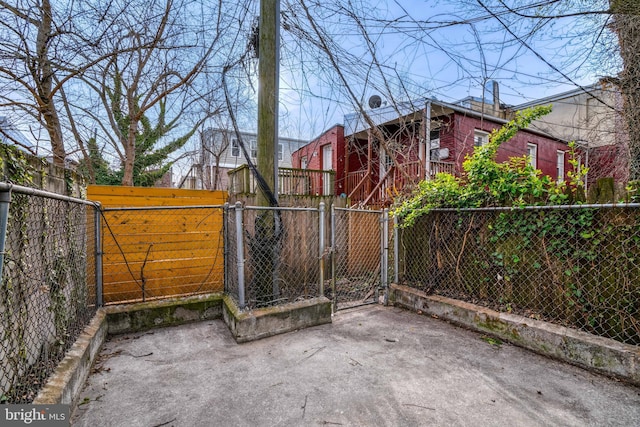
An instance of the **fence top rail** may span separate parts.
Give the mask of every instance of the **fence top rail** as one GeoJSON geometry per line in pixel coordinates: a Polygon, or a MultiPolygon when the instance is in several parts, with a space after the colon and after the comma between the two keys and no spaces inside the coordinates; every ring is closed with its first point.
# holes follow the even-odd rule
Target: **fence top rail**
{"type": "Polygon", "coordinates": [[[518,206],[508,207],[494,207],[472,208],[436,208],[431,210],[430,212],[467,212],[490,211],[513,211],[513,212],[525,210],[565,210],[588,209],[603,209],[626,208],[640,208],[640,203],[620,203],[616,204],[587,204],[565,205],[552,205],[530,206],[516,207],[518,206]]]}
{"type": "Polygon", "coordinates": [[[37,189],[4,182],[0,182],[0,191],[5,192],[12,192],[20,194],[30,195],[49,198],[64,201],[81,204],[89,205],[93,207],[99,208],[99,203],[94,201],[86,200],[59,194],[37,189]]]}
{"type": "MultiPolygon", "coordinates": [[[[319,208],[292,207],[279,207],[247,206],[242,206],[241,209],[248,210],[263,210],[286,211],[305,211],[318,212],[319,208]]],[[[236,206],[230,203],[229,208],[231,210],[235,210],[236,206]]]]}
{"type": "Polygon", "coordinates": [[[105,212],[112,211],[134,211],[157,210],[174,210],[197,209],[223,209],[226,207],[223,205],[188,205],[184,206],[148,206],[126,207],[109,207],[101,209],[105,212]]]}
{"type": "Polygon", "coordinates": [[[353,212],[372,213],[382,214],[383,210],[360,209],[352,208],[348,208],[334,207],[335,210],[353,212]]]}

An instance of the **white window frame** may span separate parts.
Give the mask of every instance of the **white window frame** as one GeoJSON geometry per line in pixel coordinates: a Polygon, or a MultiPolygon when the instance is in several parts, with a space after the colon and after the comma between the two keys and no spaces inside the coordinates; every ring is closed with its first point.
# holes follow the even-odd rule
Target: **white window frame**
{"type": "Polygon", "coordinates": [[[278,159],[279,161],[283,161],[284,155],[284,147],[282,143],[278,143],[278,159]]]}
{"type": "Polygon", "coordinates": [[[487,145],[489,141],[489,133],[487,132],[475,129],[474,132],[474,146],[477,147],[487,145]]]}
{"type": "Polygon", "coordinates": [[[563,182],[565,179],[565,151],[559,150],[557,150],[557,163],[556,167],[557,173],[557,182],[563,182]]]}
{"type": "Polygon", "coordinates": [[[250,143],[250,157],[254,159],[257,158],[257,141],[255,140],[251,140],[250,143]]]}
{"type": "Polygon", "coordinates": [[[527,143],[527,155],[529,158],[529,162],[531,166],[535,169],[537,169],[537,151],[538,147],[537,144],[531,143],[527,143]]]}
{"type": "Polygon", "coordinates": [[[232,157],[240,157],[240,147],[238,139],[234,138],[231,141],[231,153],[232,157]]]}

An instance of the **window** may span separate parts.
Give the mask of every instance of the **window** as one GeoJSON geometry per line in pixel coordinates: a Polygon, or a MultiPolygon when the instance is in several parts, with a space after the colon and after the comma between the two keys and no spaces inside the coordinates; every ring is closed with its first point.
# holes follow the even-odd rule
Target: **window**
{"type": "Polygon", "coordinates": [[[440,129],[430,130],[430,148],[432,149],[436,148],[440,148],[440,129]]]}
{"type": "Polygon", "coordinates": [[[251,140],[250,143],[251,151],[250,156],[255,159],[257,156],[257,144],[256,140],[251,140]]]}
{"type": "Polygon", "coordinates": [[[563,182],[565,173],[564,167],[565,159],[565,152],[563,151],[558,150],[557,153],[557,181],[559,182],[563,182]]]}
{"type": "Polygon", "coordinates": [[[307,169],[308,165],[308,161],[307,156],[302,156],[301,159],[301,169],[307,169]]]}
{"type": "Polygon", "coordinates": [[[239,157],[240,155],[240,149],[238,141],[236,138],[232,139],[232,145],[231,143],[232,148],[232,152],[231,153],[233,157],[239,157]]]}
{"type": "Polygon", "coordinates": [[[475,130],[474,133],[474,146],[478,147],[486,145],[488,142],[488,133],[483,131],[475,130]]]}
{"type": "Polygon", "coordinates": [[[278,160],[281,161],[283,160],[284,156],[283,145],[282,143],[278,143],[278,160]]]}
{"type": "Polygon", "coordinates": [[[537,145],[532,143],[527,143],[527,155],[529,158],[530,165],[535,169],[537,169],[537,145]]]}

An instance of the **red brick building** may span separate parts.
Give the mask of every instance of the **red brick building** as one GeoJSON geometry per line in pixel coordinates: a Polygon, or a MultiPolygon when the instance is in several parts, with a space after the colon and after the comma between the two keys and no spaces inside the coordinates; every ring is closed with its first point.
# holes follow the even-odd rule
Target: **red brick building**
{"type": "Polygon", "coordinates": [[[333,182],[328,182],[324,179],[312,182],[311,194],[333,194],[338,196],[345,193],[345,159],[344,126],[340,124],[337,124],[332,127],[303,147],[292,153],[292,167],[300,169],[321,170],[330,170],[335,171],[333,182]]]}
{"type": "MultiPolygon", "coordinates": [[[[427,100],[419,106],[409,103],[369,110],[367,120],[360,114],[345,116],[345,156],[348,160],[345,166],[345,192],[354,204],[381,206],[390,205],[396,196],[421,180],[434,176],[439,172],[448,172],[459,176],[462,171],[462,164],[466,156],[473,151],[474,146],[486,143],[490,132],[507,123],[506,119],[456,105],[432,100],[427,100]]],[[[529,156],[532,165],[554,179],[564,180],[569,169],[568,143],[539,131],[523,130],[509,141],[501,146],[497,154],[497,161],[502,162],[511,157],[529,156]]]]}

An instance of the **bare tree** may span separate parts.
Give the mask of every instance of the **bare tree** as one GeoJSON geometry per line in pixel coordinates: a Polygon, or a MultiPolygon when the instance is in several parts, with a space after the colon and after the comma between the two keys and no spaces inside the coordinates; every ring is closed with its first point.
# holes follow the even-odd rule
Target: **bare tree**
{"type": "Polygon", "coordinates": [[[231,145],[232,134],[223,130],[219,130],[208,128],[200,131],[201,155],[202,180],[204,189],[213,190],[222,190],[222,177],[220,167],[221,159],[231,145]]]}
{"type": "MultiPolygon", "coordinates": [[[[219,113],[220,108],[212,103],[213,94],[219,87],[219,83],[207,86],[198,80],[202,74],[209,71],[209,62],[219,46],[222,32],[222,12],[219,6],[196,18],[195,13],[204,11],[203,4],[172,0],[165,2],[128,2],[128,9],[118,17],[118,31],[117,36],[99,46],[101,56],[112,52],[119,52],[98,66],[84,80],[97,95],[100,112],[96,120],[102,119],[109,125],[104,127],[104,134],[120,161],[123,172],[122,185],[134,185],[134,174],[137,152],[141,145],[142,132],[145,121],[160,117],[167,120],[156,129],[161,137],[173,130],[184,135],[192,135],[208,115],[219,113]]],[[[149,147],[160,151],[169,145],[149,147]]]]}
{"type": "Polygon", "coordinates": [[[86,15],[93,6],[80,2],[52,2],[48,0],[20,0],[8,1],[0,0],[0,108],[22,125],[26,125],[37,134],[39,129],[33,129],[32,123],[39,124],[46,132],[55,164],[63,165],[69,150],[65,143],[65,128],[69,128],[62,94],[63,88],[92,67],[106,58],[105,56],[86,56],[92,47],[109,38],[113,23],[108,16],[116,17],[120,15],[111,2],[99,4],[103,21],[99,26],[85,22],[86,15]]]}
{"type": "Polygon", "coordinates": [[[57,77],[62,79],[67,75],[65,58],[60,57],[65,43],[65,39],[70,31],[70,22],[55,11],[49,0],[38,2],[20,1],[12,3],[1,1],[0,23],[2,38],[0,60],[0,80],[2,87],[0,91],[0,107],[14,110],[16,114],[26,114],[41,123],[48,133],[52,150],[54,163],[63,165],[66,154],[60,119],[55,103],[55,97],[62,84],[53,80],[57,77]]]}

